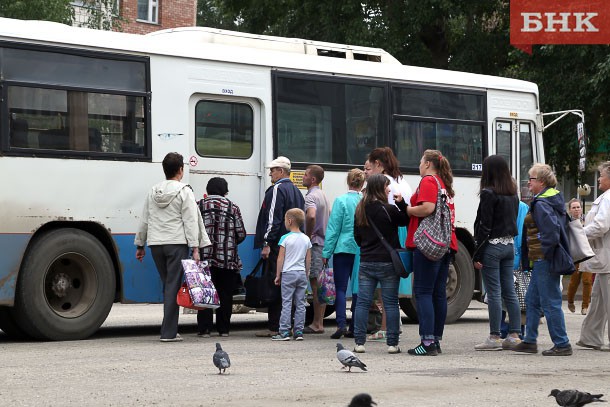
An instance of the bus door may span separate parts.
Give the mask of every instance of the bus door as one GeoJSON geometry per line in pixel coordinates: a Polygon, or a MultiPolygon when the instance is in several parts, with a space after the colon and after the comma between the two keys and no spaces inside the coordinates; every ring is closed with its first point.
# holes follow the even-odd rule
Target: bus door
{"type": "Polygon", "coordinates": [[[527,187],[528,177],[528,172],[535,161],[535,132],[534,123],[530,121],[506,119],[497,119],[495,123],[494,141],[495,153],[505,158],[509,164],[511,171],[519,186],[520,195],[522,200],[527,200],[530,194],[527,187]]]}
{"type": "Polygon", "coordinates": [[[239,207],[243,218],[247,234],[246,240],[240,244],[239,254],[244,266],[243,270],[250,270],[255,266],[258,256],[253,250],[253,240],[258,212],[260,208],[263,184],[263,165],[261,161],[262,142],[261,137],[261,106],[257,99],[228,97],[221,97],[210,95],[193,95],[191,99],[192,135],[191,153],[188,158],[189,166],[189,182],[193,188],[197,201],[205,196],[207,182],[214,177],[222,177],[227,180],[229,193],[227,197],[239,207]]]}

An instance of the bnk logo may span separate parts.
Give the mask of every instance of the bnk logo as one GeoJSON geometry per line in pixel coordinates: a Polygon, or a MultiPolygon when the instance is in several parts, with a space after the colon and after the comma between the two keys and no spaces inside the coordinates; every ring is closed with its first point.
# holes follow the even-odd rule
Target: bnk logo
{"type": "Polygon", "coordinates": [[[512,45],[526,52],[531,54],[533,44],[610,44],[610,0],[510,0],[510,39],[512,45]]]}

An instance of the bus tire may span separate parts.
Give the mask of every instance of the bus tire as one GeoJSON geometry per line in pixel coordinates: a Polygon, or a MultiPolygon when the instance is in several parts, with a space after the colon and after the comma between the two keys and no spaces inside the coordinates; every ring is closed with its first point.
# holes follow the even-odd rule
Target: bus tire
{"type": "Polygon", "coordinates": [[[26,333],[37,339],[48,340],[73,340],[84,339],[96,332],[108,315],[114,301],[116,282],[113,264],[108,253],[102,244],[93,235],[78,229],[66,228],[51,231],[35,239],[22,266],[15,301],[14,316],[16,321],[26,333]]]}
{"type": "MultiPolygon", "coordinates": [[[[446,291],[447,295],[447,312],[446,323],[449,324],[456,322],[464,313],[470,304],[473,297],[475,277],[472,260],[468,251],[462,243],[458,240],[458,253],[456,253],[454,261],[450,265],[448,274],[446,291]]],[[[416,302],[414,296],[411,298],[402,298],[399,300],[402,311],[414,322],[418,322],[416,302]]]]}
{"type": "Polygon", "coordinates": [[[4,306],[0,306],[0,329],[9,337],[14,340],[26,340],[31,338],[27,335],[15,321],[12,314],[12,308],[4,306]]]}

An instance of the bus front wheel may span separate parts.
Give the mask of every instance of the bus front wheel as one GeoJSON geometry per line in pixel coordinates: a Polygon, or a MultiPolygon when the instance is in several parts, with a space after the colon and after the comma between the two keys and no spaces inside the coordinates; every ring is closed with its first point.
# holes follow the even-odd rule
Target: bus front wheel
{"type": "MultiPolygon", "coordinates": [[[[453,262],[449,266],[446,289],[447,301],[447,313],[446,322],[447,324],[456,322],[464,313],[468,307],[472,299],[474,290],[474,271],[472,261],[468,251],[464,245],[458,241],[458,251],[453,262]]],[[[414,322],[418,321],[416,304],[414,296],[411,298],[400,298],[399,302],[402,310],[414,322]]]]}
{"type": "Polygon", "coordinates": [[[113,264],[108,253],[104,247],[93,235],[78,229],[67,228],[54,230],[36,238],[31,247],[21,269],[13,312],[14,320],[27,334],[35,338],[45,340],[74,340],[87,338],[97,330],[108,316],[114,300],[116,285],[113,264]]]}

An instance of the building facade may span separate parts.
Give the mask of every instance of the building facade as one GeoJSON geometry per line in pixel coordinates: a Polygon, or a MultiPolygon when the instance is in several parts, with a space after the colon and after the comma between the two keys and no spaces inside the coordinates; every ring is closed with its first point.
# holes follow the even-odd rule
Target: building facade
{"type": "Polygon", "coordinates": [[[127,33],[144,34],[164,29],[192,26],[196,26],[197,0],[103,0],[99,1],[83,0],[72,1],[75,11],[75,18],[74,25],[102,29],[111,29],[127,33]],[[112,20],[117,18],[117,13],[120,19],[119,24],[113,24],[112,20]]]}

